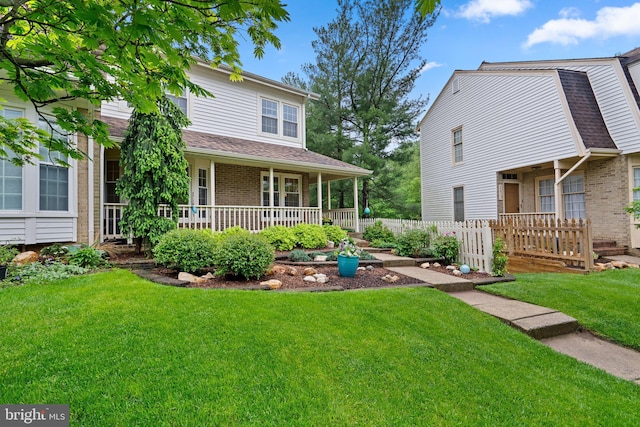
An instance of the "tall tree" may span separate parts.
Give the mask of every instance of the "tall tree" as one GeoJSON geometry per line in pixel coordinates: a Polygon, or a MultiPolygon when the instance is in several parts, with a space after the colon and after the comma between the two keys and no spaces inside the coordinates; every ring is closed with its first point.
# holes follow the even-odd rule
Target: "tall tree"
{"type": "MultiPolygon", "coordinates": [[[[226,64],[233,69],[232,79],[241,77],[237,35],[242,32],[255,44],[254,54],[261,58],[267,43],[279,48],[280,44],[274,33],[278,22],[290,20],[281,0],[0,0],[0,87],[8,87],[21,99],[32,104],[41,118],[51,120],[43,111],[56,103],[85,99],[96,105],[105,100],[124,99],[144,113],[157,111],[157,102],[166,90],[178,96],[186,88],[197,95],[208,96],[209,92],[188,80],[185,70],[197,63],[196,56],[215,65],[226,64]]],[[[25,120],[8,120],[0,113],[0,158],[12,157],[15,163],[29,162],[38,157],[37,142],[77,159],[85,155],[70,143],[51,146],[52,141],[25,120]]],[[[68,133],[81,132],[94,137],[98,143],[108,144],[106,125],[76,111],[54,108],[55,121],[68,133]]]]}
{"type": "Polygon", "coordinates": [[[438,13],[424,16],[417,12],[412,13],[413,0],[338,0],[338,17],[324,27],[314,29],[318,37],[312,46],[316,54],[316,62],[303,67],[311,89],[321,95],[320,100],[309,107],[308,144],[312,149],[342,160],[351,162],[374,171],[373,177],[362,178],[362,205],[367,206],[371,197],[388,192],[389,188],[380,178],[382,169],[394,149],[415,137],[415,121],[427,103],[423,97],[411,98],[415,82],[427,61],[421,57],[420,49],[426,40],[428,30],[434,23],[438,13]]]}
{"type": "Polygon", "coordinates": [[[188,164],[184,156],[185,143],[182,138],[182,129],[190,124],[183,112],[164,95],[158,102],[158,111],[146,112],[134,110],[121,145],[120,165],[123,169],[123,173],[117,183],[117,194],[129,202],[123,208],[121,224],[124,234],[130,234],[137,238],[137,248],[140,253],[143,243],[148,252],[164,233],[176,227],[178,218],[178,202],[189,198],[189,179],[187,172],[188,164]],[[171,218],[157,215],[160,204],[167,204],[172,214],[171,218]]]}

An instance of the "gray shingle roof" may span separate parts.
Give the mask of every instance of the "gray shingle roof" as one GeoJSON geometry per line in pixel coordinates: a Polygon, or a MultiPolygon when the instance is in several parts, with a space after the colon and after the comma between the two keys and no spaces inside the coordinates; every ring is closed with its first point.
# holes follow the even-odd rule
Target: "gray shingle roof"
{"type": "Polygon", "coordinates": [[[586,73],[559,69],[557,70],[569,107],[573,119],[587,149],[591,148],[618,149],[611,137],[605,124],[588,77],[586,73]]]}
{"type": "MultiPolygon", "coordinates": [[[[301,148],[267,143],[187,130],[183,130],[183,138],[187,146],[187,151],[195,152],[238,160],[249,160],[254,161],[259,160],[266,162],[272,161],[281,165],[285,163],[296,168],[311,168],[345,174],[353,176],[360,176],[369,175],[371,171],[301,148]]],[[[109,125],[110,135],[114,137],[123,137],[128,124],[127,120],[110,117],[104,117],[100,119],[109,125]]]]}

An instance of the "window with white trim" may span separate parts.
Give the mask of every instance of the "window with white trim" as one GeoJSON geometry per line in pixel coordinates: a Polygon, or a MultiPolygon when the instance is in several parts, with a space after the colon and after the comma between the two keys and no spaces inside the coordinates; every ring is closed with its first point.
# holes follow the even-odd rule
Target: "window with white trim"
{"type": "MultiPolygon", "coordinates": [[[[0,210],[22,210],[22,189],[23,185],[22,176],[22,167],[15,165],[8,160],[15,154],[6,148],[7,159],[0,159],[0,210]]],[[[20,118],[24,115],[22,110],[5,107],[0,110],[0,115],[10,120],[20,118]]]]}
{"type": "Polygon", "coordinates": [[[452,139],[453,137],[453,156],[454,164],[461,163],[463,162],[463,149],[462,132],[462,128],[459,128],[455,130],[454,129],[452,139]]]}
{"type": "Polygon", "coordinates": [[[542,179],[538,181],[538,192],[539,212],[555,212],[555,193],[554,189],[555,181],[552,177],[548,179],[542,179]]]}
{"type": "Polygon", "coordinates": [[[208,192],[207,173],[207,169],[198,169],[198,204],[201,206],[208,206],[208,192]]]}
{"type": "Polygon", "coordinates": [[[283,104],[283,135],[289,137],[294,138],[298,138],[298,108],[294,106],[283,104]]]}
{"type": "MultiPolygon", "coordinates": [[[[47,147],[40,144],[39,153],[42,157],[39,167],[39,208],[43,211],[67,211],[69,207],[69,172],[68,168],[58,165],[57,161],[67,162],[68,160],[66,156],[58,152],[52,151],[47,147]]],[[[38,125],[39,129],[49,132],[53,139],[66,142],[67,136],[58,124],[54,123],[49,123],[42,118],[39,118],[38,125]]]]}
{"type": "Polygon", "coordinates": [[[262,132],[267,133],[278,135],[278,103],[274,101],[267,99],[262,98],[262,132]]]}
{"type": "MultiPolygon", "coordinates": [[[[302,205],[302,195],[301,190],[302,178],[300,175],[280,174],[274,174],[274,206],[299,207],[302,205]],[[283,187],[279,186],[282,182],[283,187]]],[[[262,172],[262,200],[263,206],[269,207],[269,172],[262,172]]]]}
{"type": "Polygon", "coordinates": [[[636,201],[640,201],[640,167],[633,167],[633,189],[634,187],[633,196],[633,200],[636,201]]]}
{"type": "Polygon", "coordinates": [[[107,203],[120,203],[120,198],[116,191],[117,180],[120,178],[120,168],[118,160],[107,160],[105,167],[105,197],[107,203]]]}
{"type": "Polygon", "coordinates": [[[464,187],[453,187],[453,199],[454,217],[454,221],[464,221],[465,217],[464,210],[464,187]]]}
{"type": "Polygon", "coordinates": [[[563,197],[565,218],[570,219],[582,219],[586,218],[586,212],[584,186],[584,176],[580,174],[581,175],[572,175],[565,178],[562,183],[563,187],[563,197]]]}

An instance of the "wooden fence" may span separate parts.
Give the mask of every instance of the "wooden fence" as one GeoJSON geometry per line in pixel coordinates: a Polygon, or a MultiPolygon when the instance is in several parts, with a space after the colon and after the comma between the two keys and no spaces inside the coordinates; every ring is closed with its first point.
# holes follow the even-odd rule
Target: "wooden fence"
{"type": "Polygon", "coordinates": [[[505,244],[505,251],[508,255],[561,261],[570,267],[583,269],[589,271],[593,265],[593,249],[590,220],[556,220],[530,219],[525,221],[521,219],[517,221],[511,218],[502,218],[498,220],[491,220],[490,225],[496,238],[501,237],[505,244]]]}
{"type": "Polygon", "coordinates": [[[488,272],[492,272],[492,232],[488,220],[472,220],[460,222],[446,221],[428,221],[393,219],[369,218],[360,220],[360,229],[365,230],[367,226],[373,225],[376,221],[380,221],[397,235],[411,229],[421,229],[425,230],[436,227],[438,234],[454,234],[461,242],[458,261],[471,267],[488,272]]]}

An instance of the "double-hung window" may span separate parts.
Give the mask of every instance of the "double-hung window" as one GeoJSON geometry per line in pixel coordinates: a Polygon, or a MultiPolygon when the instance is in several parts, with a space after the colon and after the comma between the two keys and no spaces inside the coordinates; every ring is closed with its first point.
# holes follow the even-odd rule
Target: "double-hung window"
{"type": "Polygon", "coordinates": [[[454,164],[461,163],[463,162],[463,148],[462,131],[461,127],[453,131],[453,160],[454,164]]]}
{"type": "Polygon", "coordinates": [[[188,116],[188,99],[187,92],[186,88],[185,88],[180,96],[176,96],[170,93],[167,93],[167,98],[174,102],[179,109],[186,115],[188,116]]]}
{"type": "Polygon", "coordinates": [[[278,135],[278,103],[274,101],[266,99],[262,99],[262,132],[267,133],[278,135]]]}
{"type": "MultiPolygon", "coordinates": [[[[5,148],[7,159],[0,159],[0,210],[22,210],[22,168],[11,163],[8,159],[13,156],[13,152],[5,148]]],[[[23,111],[21,110],[5,107],[0,110],[0,114],[9,120],[23,117],[23,111]]]]}
{"type": "MultiPolygon", "coordinates": [[[[42,157],[39,168],[39,208],[43,211],[67,211],[69,207],[69,169],[63,166],[60,166],[58,162],[67,162],[67,157],[58,152],[52,151],[47,147],[40,144],[39,153],[42,157]]],[[[40,129],[50,133],[52,139],[58,140],[66,142],[67,136],[58,124],[48,122],[40,118],[38,124],[40,129]]]]}
{"type": "Polygon", "coordinates": [[[633,170],[633,184],[634,188],[633,195],[633,200],[636,201],[640,201],[640,167],[634,167],[633,170]]]}
{"type": "Polygon", "coordinates": [[[261,132],[278,136],[297,139],[299,136],[299,107],[292,105],[269,99],[261,98],[261,132]]]}
{"type": "Polygon", "coordinates": [[[584,175],[571,175],[564,179],[563,183],[563,194],[565,218],[570,219],[582,219],[586,218],[585,194],[584,189],[584,175]]]}
{"type": "Polygon", "coordinates": [[[294,138],[298,138],[298,108],[287,104],[283,104],[283,135],[289,137],[294,138]]]}
{"type": "Polygon", "coordinates": [[[548,179],[542,179],[538,181],[539,212],[555,212],[555,200],[554,181],[553,177],[548,179]]]}
{"type": "Polygon", "coordinates": [[[453,187],[453,197],[454,217],[454,221],[464,221],[465,217],[464,208],[464,187],[453,187]]]}

